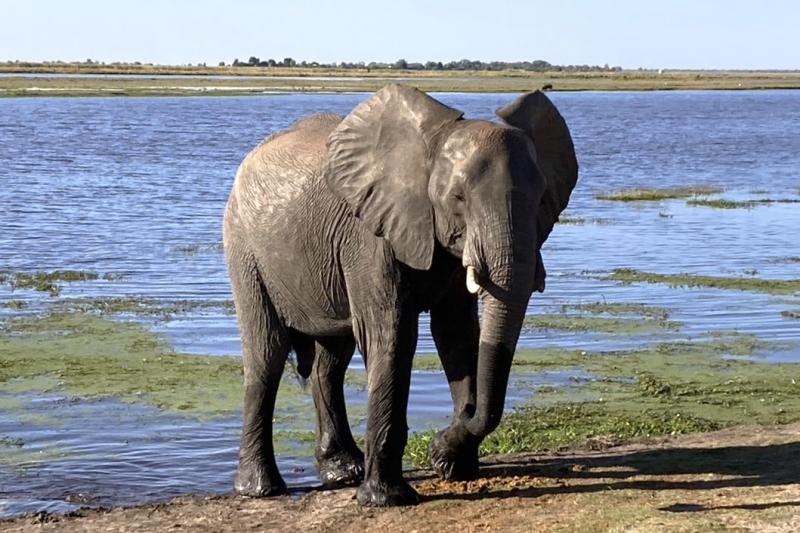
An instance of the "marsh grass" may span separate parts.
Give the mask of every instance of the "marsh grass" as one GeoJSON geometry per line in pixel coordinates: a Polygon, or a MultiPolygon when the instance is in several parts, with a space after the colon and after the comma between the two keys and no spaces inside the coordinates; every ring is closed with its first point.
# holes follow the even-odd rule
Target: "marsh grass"
{"type": "Polygon", "coordinates": [[[35,272],[6,272],[0,273],[0,284],[5,284],[10,286],[12,290],[23,289],[30,289],[41,292],[46,292],[54,296],[59,295],[62,289],[61,285],[57,284],[64,282],[68,283],[84,281],[90,281],[98,279],[98,274],[94,272],[67,270],[57,270],[47,272],[43,271],[35,272]]]}
{"type": "Polygon", "coordinates": [[[18,299],[10,300],[3,303],[2,306],[3,307],[14,310],[20,310],[25,309],[28,305],[26,301],[18,299]]]}
{"type": "Polygon", "coordinates": [[[752,277],[747,278],[694,275],[685,273],[675,274],[660,274],[635,270],[636,269],[623,268],[612,271],[605,279],[626,283],[658,283],[665,284],[675,287],[704,287],[764,293],[774,295],[787,295],[800,292],[800,279],[786,280],[768,280],[752,277]]]}
{"type": "Polygon", "coordinates": [[[630,189],[607,193],[602,193],[595,196],[600,200],[627,202],[650,201],[659,201],[673,199],[678,199],[709,195],[721,193],[724,189],[714,186],[699,185],[695,186],[664,188],[660,189],[654,188],[630,189]]]}

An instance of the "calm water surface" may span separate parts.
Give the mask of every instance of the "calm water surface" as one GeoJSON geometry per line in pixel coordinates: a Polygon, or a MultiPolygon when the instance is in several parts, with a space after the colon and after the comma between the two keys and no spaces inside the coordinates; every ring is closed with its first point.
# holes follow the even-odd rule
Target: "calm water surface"
{"type": "MultiPolygon", "coordinates": [[[[800,340],[799,322],[781,317],[780,310],[798,308],[798,298],[706,289],[680,289],[659,285],[621,285],[588,275],[624,266],[656,272],[762,277],[775,279],[800,277],[800,266],[779,259],[800,254],[800,204],[783,204],[725,211],[687,206],[684,200],[626,204],[597,201],[594,194],[624,188],[708,184],[726,187],[725,198],[800,198],[800,91],[749,92],[591,93],[551,94],[572,129],[582,176],[569,207],[569,216],[587,219],[588,224],[556,226],[543,254],[549,274],[547,292],[532,299],[529,313],[555,311],[560,305],[601,301],[643,303],[667,308],[682,329],[657,335],[657,339],[700,338],[712,331],[736,330],[792,344],[800,340]]],[[[348,113],[365,95],[296,95],[212,98],[38,98],[0,99],[0,271],[75,269],[118,275],[122,279],[65,285],[62,297],[128,295],[225,301],[231,298],[222,254],[213,246],[221,241],[222,214],[236,168],[247,152],[267,135],[314,111],[348,113]],[[202,245],[200,254],[179,253],[186,245],[202,245]]],[[[239,417],[212,423],[166,415],[153,408],[127,405],[111,400],[80,401],[54,396],[16,395],[24,409],[0,413],[0,438],[23,440],[32,460],[22,465],[0,468],[0,516],[44,509],[62,511],[83,505],[128,504],[191,492],[230,492],[238,445],[239,417]],[[68,455],[47,459],[53,449],[68,455]],[[58,417],[58,425],[41,422],[58,417]]],[[[234,316],[208,311],[146,324],[167,337],[178,351],[202,354],[238,354],[240,349],[234,316]]],[[[451,409],[447,384],[440,373],[414,372],[409,414],[412,431],[445,426],[451,409]]],[[[655,336],[535,331],[522,334],[521,346],[553,346],[591,350],[623,349],[652,343],[655,336]]],[[[529,398],[538,385],[569,387],[589,377],[579,370],[550,372],[511,382],[508,408],[529,398]]],[[[435,96],[475,118],[488,118],[513,95],[440,94],[435,96]]],[[[278,458],[285,477],[295,487],[318,482],[310,452],[289,450],[278,458]]],[[[46,296],[0,287],[0,301],[27,299],[32,313],[48,305],[46,296]]],[[[418,352],[434,351],[426,320],[423,316],[418,352]]],[[[796,346],[774,356],[776,360],[800,360],[796,346]]],[[[349,404],[363,407],[365,392],[349,390],[349,404]]],[[[16,312],[0,307],[0,319],[16,312]]]]}

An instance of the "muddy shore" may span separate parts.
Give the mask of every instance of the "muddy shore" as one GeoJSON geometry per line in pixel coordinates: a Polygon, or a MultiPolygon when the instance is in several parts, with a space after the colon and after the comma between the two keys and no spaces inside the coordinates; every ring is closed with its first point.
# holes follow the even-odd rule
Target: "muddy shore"
{"type": "Polygon", "coordinates": [[[229,496],[215,497],[187,496],[164,503],[109,510],[83,510],[64,516],[39,513],[0,522],[0,531],[282,531],[556,531],[797,531],[800,527],[800,461],[800,423],[779,426],[740,426],[716,432],[615,443],[594,441],[577,448],[554,453],[495,456],[484,459],[482,478],[474,482],[442,483],[423,471],[409,474],[424,501],[412,508],[362,509],[355,502],[353,489],[310,492],[304,495],[258,500],[229,496]]]}

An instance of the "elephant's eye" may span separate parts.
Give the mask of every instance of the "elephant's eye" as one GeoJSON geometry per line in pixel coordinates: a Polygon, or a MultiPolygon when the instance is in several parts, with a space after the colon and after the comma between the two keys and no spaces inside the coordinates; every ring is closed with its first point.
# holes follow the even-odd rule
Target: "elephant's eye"
{"type": "Polygon", "coordinates": [[[453,196],[457,201],[462,202],[464,201],[464,197],[463,193],[459,192],[457,192],[453,194],[453,196]]]}

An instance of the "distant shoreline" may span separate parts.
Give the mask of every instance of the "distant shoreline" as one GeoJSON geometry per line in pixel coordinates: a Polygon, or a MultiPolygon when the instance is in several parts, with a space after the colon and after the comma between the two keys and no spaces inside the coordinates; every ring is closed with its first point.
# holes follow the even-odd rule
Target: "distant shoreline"
{"type": "Polygon", "coordinates": [[[540,72],[517,70],[489,71],[333,69],[328,68],[160,66],[152,65],[46,64],[29,65],[0,62],[0,97],[51,96],[235,96],[295,92],[371,92],[392,81],[407,83],[429,92],[461,92],[482,93],[523,92],[548,86],[555,91],[616,91],[800,89],[800,71],[701,71],[679,70],[565,71],[540,72]]]}

